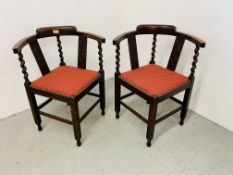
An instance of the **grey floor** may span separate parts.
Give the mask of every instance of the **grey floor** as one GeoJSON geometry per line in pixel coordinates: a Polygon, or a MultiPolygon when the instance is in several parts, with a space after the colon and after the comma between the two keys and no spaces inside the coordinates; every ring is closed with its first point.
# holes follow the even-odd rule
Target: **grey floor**
{"type": "MultiPolygon", "coordinates": [[[[178,125],[179,117],[179,113],[157,125],[155,129],[155,136],[151,148],[147,148],[145,136],[146,126],[128,111],[122,107],[120,120],[115,119],[113,100],[113,81],[111,80],[106,82],[107,96],[107,107],[105,117],[101,116],[99,108],[97,108],[86,118],[82,124],[82,147],[77,147],[73,135],[73,131],[71,126],[60,122],[43,117],[43,132],[38,132],[33,122],[31,114],[29,110],[20,113],[7,119],[0,121],[0,175],[66,175],[87,175],[153,175],[157,174],[168,175],[233,175],[233,134],[225,129],[190,111],[183,127],[178,125]]],[[[59,102],[53,102],[44,110],[70,118],[69,106],[59,102]]],[[[127,100],[128,104],[137,108],[140,113],[147,114],[148,110],[148,106],[145,101],[133,96],[127,100]]],[[[158,115],[163,115],[169,110],[176,107],[176,103],[169,101],[165,101],[159,107],[158,115]]],[[[80,105],[81,112],[84,112],[93,100],[93,97],[83,99],[80,105]]]]}

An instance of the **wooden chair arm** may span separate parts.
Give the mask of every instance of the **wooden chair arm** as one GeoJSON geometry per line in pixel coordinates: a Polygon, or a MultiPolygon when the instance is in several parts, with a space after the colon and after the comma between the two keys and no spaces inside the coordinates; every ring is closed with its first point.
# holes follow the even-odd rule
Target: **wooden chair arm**
{"type": "Polygon", "coordinates": [[[19,54],[17,53],[21,52],[22,48],[26,45],[32,40],[36,38],[36,35],[33,35],[26,37],[17,42],[13,47],[13,51],[15,54],[19,54]]]}
{"type": "Polygon", "coordinates": [[[204,48],[205,46],[205,42],[201,39],[197,37],[190,34],[179,32],[176,33],[179,35],[180,35],[186,39],[200,47],[204,48]]]}
{"type": "Polygon", "coordinates": [[[118,44],[123,40],[131,36],[136,34],[136,31],[128,31],[130,32],[123,33],[119,35],[113,39],[113,44],[116,45],[118,44]]]}
{"type": "Polygon", "coordinates": [[[79,31],[77,32],[79,36],[82,36],[96,40],[98,42],[105,43],[105,38],[99,35],[93,33],[87,32],[79,31]]]}

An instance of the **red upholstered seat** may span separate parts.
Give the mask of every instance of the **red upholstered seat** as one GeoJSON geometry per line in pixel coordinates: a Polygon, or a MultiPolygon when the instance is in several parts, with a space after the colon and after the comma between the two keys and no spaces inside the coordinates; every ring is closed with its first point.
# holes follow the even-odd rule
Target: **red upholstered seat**
{"type": "Polygon", "coordinates": [[[80,93],[83,90],[87,87],[99,77],[100,75],[98,72],[94,71],[77,68],[69,66],[64,66],[57,68],[44,76],[32,82],[31,87],[41,90],[50,92],[66,96],[73,96],[80,93]]]}
{"type": "Polygon", "coordinates": [[[128,83],[134,87],[138,89],[151,96],[160,96],[178,88],[188,82],[189,80],[188,78],[178,73],[169,70],[157,65],[153,64],[149,64],[149,65],[144,66],[121,74],[120,77],[122,80],[128,83]]]}

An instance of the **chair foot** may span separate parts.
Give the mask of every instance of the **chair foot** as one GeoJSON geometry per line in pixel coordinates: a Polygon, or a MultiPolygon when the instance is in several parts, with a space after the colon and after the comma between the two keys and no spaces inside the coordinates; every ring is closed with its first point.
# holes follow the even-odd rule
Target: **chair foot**
{"type": "Polygon", "coordinates": [[[78,147],[81,146],[81,141],[77,141],[77,145],[78,147]]]}
{"type": "Polygon", "coordinates": [[[115,118],[116,116],[116,119],[119,119],[119,113],[117,111],[115,118]]]}
{"type": "Polygon", "coordinates": [[[102,116],[106,115],[105,114],[105,110],[102,110],[101,113],[102,116]]]}
{"type": "Polygon", "coordinates": [[[43,129],[41,125],[38,126],[38,131],[42,131],[43,129]]]}
{"type": "Polygon", "coordinates": [[[146,143],[147,147],[151,147],[151,141],[147,141],[147,145],[146,143]]]}
{"type": "Polygon", "coordinates": [[[182,127],[184,123],[184,122],[182,119],[179,123],[182,127]]]}

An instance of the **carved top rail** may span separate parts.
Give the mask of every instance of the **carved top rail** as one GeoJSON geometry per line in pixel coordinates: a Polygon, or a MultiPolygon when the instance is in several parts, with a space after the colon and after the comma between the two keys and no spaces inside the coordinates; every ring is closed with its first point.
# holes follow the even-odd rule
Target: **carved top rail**
{"type": "Polygon", "coordinates": [[[77,28],[74,26],[55,26],[51,27],[47,27],[39,28],[36,30],[36,34],[41,37],[55,36],[60,35],[75,35],[77,31],[77,28]]]}
{"type": "Polygon", "coordinates": [[[163,33],[166,34],[171,33],[172,35],[175,31],[176,33],[176,27],[171,25],[166,25],[150,24],[144,24],[142,25],[138,25],[136,29],[137,34],[151,34],[155,33],[160,34],[158,33],[163,34],[163,33]]]}

